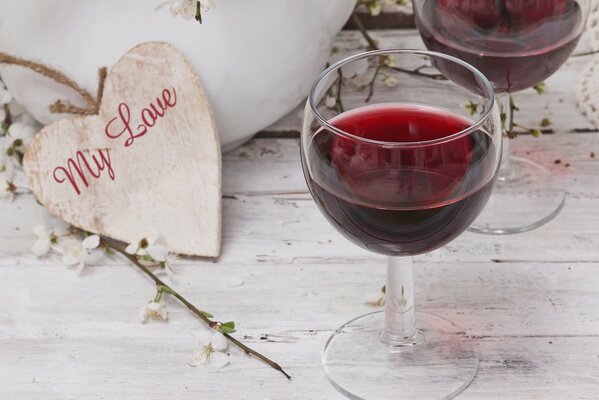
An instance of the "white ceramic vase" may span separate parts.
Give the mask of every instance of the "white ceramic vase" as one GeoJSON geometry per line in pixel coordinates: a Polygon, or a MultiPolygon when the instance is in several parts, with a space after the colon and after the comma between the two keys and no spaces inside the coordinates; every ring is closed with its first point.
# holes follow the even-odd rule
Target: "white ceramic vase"
{"type": "MultiPolygon", "coordinates": [[[[141,42],[156,40],[171,43],[186,55],[195,67],[206,89],[214,109],[223,147],[228,149],[246,140],[293,109],[307,96],[311,83],[326,63],[333,39],[349,16],[356,0],[214,0],[215,6],[205,14],[203,24],[172,17],[167,8],[155,12],[156,0],[112,0],[92,1],[70,0],[3,0],[0,4],[0,51],[40,62],[61,70],[92,93],[96,92],[98,67],[111,65],[126,51],[141,42]]],[[[77,95],[55,83],[20,67],[0,66],[2,78],[15,97],[42,123],[47,123],[60,117],[48,112],[48,105],[59,98],[82,104],[77,95]]]]}

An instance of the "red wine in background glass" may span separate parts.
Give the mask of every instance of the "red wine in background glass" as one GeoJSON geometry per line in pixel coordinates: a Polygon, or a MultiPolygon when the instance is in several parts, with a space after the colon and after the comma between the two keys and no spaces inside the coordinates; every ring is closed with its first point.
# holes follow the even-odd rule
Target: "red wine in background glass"
{"type": "MultiPolygon", "coordinates": [[[[582,31],[581,26],[584,21],[582,10],[576,0],[425,0],[420,11],[416,8],[416,19],[418,28],[427,48],[431,50],[453,55],[473,65],[486,75],[498,92],[514,92],[534,86],[552,75],[568,58],[578,43],[582,31]]],[[[457,83],[463,81],[459,76],[463,69],[453,70],[442,65],[435,65],[457,83]]]]}
{"type": "Polygon", "coordinates": [[[480,129],[470,133],[448,138],[472,125],[471,121],[441,109],[409,104],[381,104],[366,106],[340,114],[330,121],[332,125],[356,137],[344,136],[321,127],[313,136],[308,153],[313,174],[306,174],[310,190],[318,206],[332,224],[350,240],[369,250],[388,255],[412,255],[426,253],[442,246],[460,234],[471,224],[487,201],[492,189],[496,154],[491,138],[480,129]],[[366,142],[360,138],[389,142],[421,142],[446,137],[441,143],[416,143],[403,147],[366,142]]]}

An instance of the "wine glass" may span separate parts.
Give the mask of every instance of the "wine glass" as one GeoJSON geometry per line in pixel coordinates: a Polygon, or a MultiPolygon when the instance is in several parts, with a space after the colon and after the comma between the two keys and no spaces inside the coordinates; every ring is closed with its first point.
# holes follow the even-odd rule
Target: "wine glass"
{"type": "Polygon", "coordinates": [[[465,389],[476,375],[479,361],[474,345],[464,330],[441,316],[414,311],[413,274],[411,256],[426,253],[441,247],[462,233],[475,219],[486,203],[495,181],[501,154],[501,120],[491,84],[477,69],[454,57],[429,51],[389,49],[358,54],[337,62],[324,71],[314,84],[305,109],[301,138],[301,154],[304,176],[316,204],[331,224],[349,240],[365,249],[388,256],[385,311],[366,314],[351,320],[336,330],[327,343],[322,358],[327,377],[334,387],[351,399],[401,399],[434,400],[451,398],[465,389]],[[449,68],[459,70],[462,78],[458,84],[446,78],[442,71],[449,68]],[[469,101],[477,101],[482,106],[471,116],[463,106],[469,101]],[[425,73],[413,71],[423,63],[432,64],[425,73]]]}
{"type": "MultiPolygon", "coordinates": [[[[590,6],[590,0],[413,0],[414,12],[418,29],[427,48],[455,56],[473,65],[486,75],[499,95],[498,102],[502,110],[505,136],[509,136],[514,126],[511,93],[535,86],[553,74],[568,58],[575,48],[584,29],[590,6]]],[[[470,229],[479,233],[502,234],[525,232],[542,226],[557,216],[565,204],[566,194],[554,180],[552,174],[544,167],[528,159],[510,155],[510,140],[505,140],[501,167],[497,185],[486,208],[470,229]]],[[[443,71],[452,80],[461,81],[460,71],[450,68],[443,71]]]]}

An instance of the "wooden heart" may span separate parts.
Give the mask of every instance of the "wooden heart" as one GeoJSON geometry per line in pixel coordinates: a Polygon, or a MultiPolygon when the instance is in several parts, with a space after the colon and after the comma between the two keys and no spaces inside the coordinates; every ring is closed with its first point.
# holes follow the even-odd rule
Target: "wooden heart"
{"type": "Polygon", "coordinates": [[[163,242],[171,251],[184,254],[215,257],[220,254],[221,222],[221,165],[220,146],[213,115],[202,85],[184,56],[169,44],[148,41],[128,51],[113,67],[106,78],[104,93],[98,115],[66,118],[44,127],[36,136],[25,154],[24,168],[35,196],[49,211],[81,229],[130,243],[145,237],[158,234],[163,242]]]}

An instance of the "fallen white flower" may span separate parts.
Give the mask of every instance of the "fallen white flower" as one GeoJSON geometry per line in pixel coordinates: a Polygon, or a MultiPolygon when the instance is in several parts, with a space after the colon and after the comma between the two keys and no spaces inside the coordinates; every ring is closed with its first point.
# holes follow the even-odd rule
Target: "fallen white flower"
{"type": "Polygon", "coordinates": [[[161,303],[155,302],[153,301],[143,306],[140,311],[140,318],[142,323],[146,323],[150,319],[158,321],[166,321],[168,316],[166,309],[161,303]]]}
{"type": "Polygon", "coordinates": [[[22,144],[16,147],[20,149],[24,149],[31,141],[35,134],[35,129],[33,126],[20,122],[15,122],[9,126],[8,131],[9,136],[14,140],[21,140],[22,144]]]}
{"type": "Polygon", "coordinates": [[[19,117],[25,113],[25,109],[21,104],[17,102],[13,99],[8,105],[11,118],[19,117]]]}
{"type": "Polygon", "coordinates": [[[14,161],[7,155],[6,151],[7,149],[3,147],[0,147],[0,180],[4,180],[9,181],[13,179],[15,175],[14,161]]]}
{"type": "Polygon", "coordinates": [[[11,102],[12,98],[12,97],[11,93],[7,90],[2,82],[0,82],[0,106],[2,106],[11,102]]]}
{"type": "Polygon", "coordinates": [[[51,248],[52,242],[52,236],[53,232],[47,227],[43,225],[38,225],[33,228],[33,232],[36,238],[36,240],[31,247],[31,252],[37,257],[41,257],[47,255],[51,248]]]}
{"type": "Polygon", "coordinates": [[[80,241],[73,239],[66,240],[56,247],[56,251],[62,254],[62,262],[68,265],[77,265],[77,273],[81,273],[86,265],[95,264],[101,256],[100,252],[95,250],[99,245],[100,239],[98,235],[91,235],[80,241]]]}
{"type": "Polygon", "coordinates": [[[225,336],[218,332],[201,331],[200,336],[200,340],[202,345],[202,349],[194,351],[188,358],[187,361],[190,366],[194,367],[202,365],[214,370],[222,368],[229,363],[229,355],[225,352],[228,346],[228,341],[225,336]]]}

